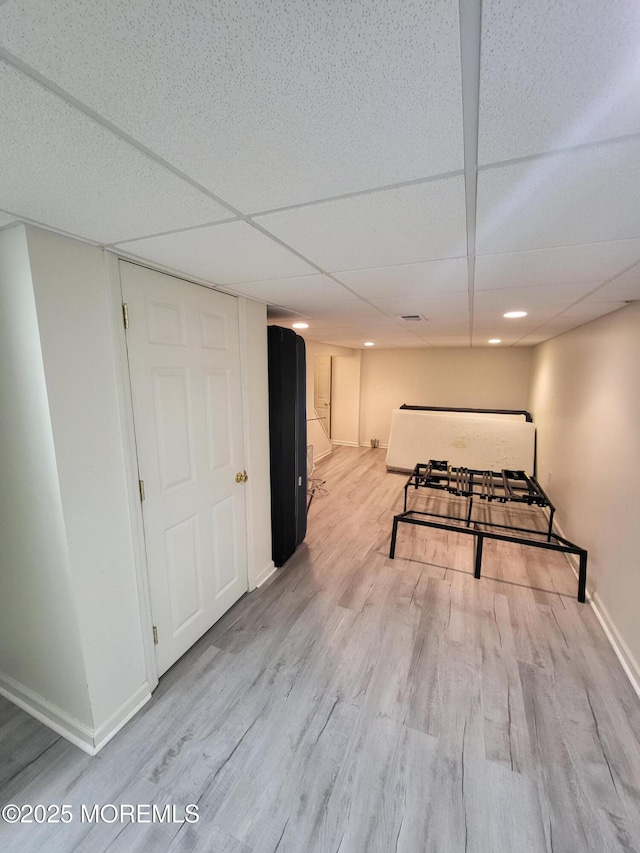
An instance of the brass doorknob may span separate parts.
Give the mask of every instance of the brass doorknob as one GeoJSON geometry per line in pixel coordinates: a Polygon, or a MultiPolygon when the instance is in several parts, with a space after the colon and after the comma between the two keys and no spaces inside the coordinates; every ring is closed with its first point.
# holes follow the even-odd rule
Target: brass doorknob
{"type": "Polygon", "coordinates": [[[237,483],[240,483],[247,482],[248,478],[248,475],[245,469],[243,472],[240,472],[236,473],[235,479],[237,483]]]}

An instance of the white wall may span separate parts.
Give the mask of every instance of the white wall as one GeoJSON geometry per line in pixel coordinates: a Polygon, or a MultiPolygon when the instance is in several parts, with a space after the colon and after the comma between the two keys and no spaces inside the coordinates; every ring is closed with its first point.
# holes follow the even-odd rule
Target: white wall
{"type": "MultiPolygon", "coordinates": [[[[117,267],[113,256],[97,248],[38,229],[22,226],[0,232],[0,401],[3,429],[0,505],[0,691],[88,751],[96,751],[148,699],[155,680],[143,561],[140,512],[117,267]]],[[[264,306],[242,298],[240,315],[247,470],[250,476],[247,488],[248,553],[250,586],[258,585],[272,571],[270,526],[266,315],[264,306]]]]}
{"type": "Polygon", "coordinates": [[[588,550],[588,589],[595,595],[594,604],[616,640],[635,679],[640,685],[640,619],[637,612],[640,599],[640,493],[637,486],[640,463],[640,303],[636,303],[536,347],[530,404],[538,432],[538,473],[542,484],[558,508],[558,522],[568,537],[588,550]]]}
{"type": "Polygon", "coordinates": [[[145,666],[133,536],[127,500],[133,482],[126,465],[126,450],[122,433],[119,359],[114,328],[111,284],[103,250],[30,227],[27,233],[36,304],[74,594],[78,610],[96,743],[102,739],[151,693],[145,666]]]}
{"type": "MultiPolygon", "coordinates": [[[[317,355],[348,356],[352,354],[352,349],[319,343],[305,339],[306,351],[306,400],[307,422],[307,443],[314,446],[314,460],[318,460],[331,452],[331,443],[320,421],[315,420],[314,395],[315,358],[317,355]]],[[[332,405],[332,418],[336,414],[332,405]]]]}
{"type": "Polygon", "coordinates": [[[74,594],[67,535],[63,513],[54,442],[25,229],[21,226],[0,232],[0,411],[2,420],[0,514],[0,686],[2,692],[57,728],[66,730],[81,740],[89,737],[93,723],[74,594]]]}
{"type": "Polygon", "coordinates": [[[360,443],[368,445],[371,438],[379,438],[381,445],[387,445],[392,410],[402,404],[505,409],[527,409],[533,348],[478,348],[387,350],[366,350],[362,352],[361,390],[360,443]]]}

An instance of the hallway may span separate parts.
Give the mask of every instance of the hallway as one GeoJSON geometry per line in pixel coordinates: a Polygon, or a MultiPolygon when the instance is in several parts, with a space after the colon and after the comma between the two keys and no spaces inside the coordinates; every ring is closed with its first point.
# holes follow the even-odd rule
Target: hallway
{"type": "Polygon", "coordinates": [[[219,853],[406,853],[630,851],[640,849],[640,704],[589,606],[576,603],[576,578],[561,555],[487,541],[481,581],[472,578],[472,539],[404,525],[394,561],[387,559],[393,512],[401,510],[404,475],[385,472],[383,450],[339,447],[315,469],[329,493],[311,502],[307,539],[287,565],[258,590],[240,600],[161,680],[152,700],[93,760],[0,698],[0,800],[4,803],[70,804],[74,818],[69,824],[0,826],[0,847],[5,851],[215,851],[219,853]],[[82,823],[81,806],[125,803],[185,806],[198,804],[198,823],[82,823]]]}

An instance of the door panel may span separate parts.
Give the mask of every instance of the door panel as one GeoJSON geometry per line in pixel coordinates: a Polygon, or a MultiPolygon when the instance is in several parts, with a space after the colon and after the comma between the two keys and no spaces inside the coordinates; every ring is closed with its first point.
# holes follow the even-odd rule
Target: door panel
{"type": "Polygon", "coordinates": [[[237,299],[145,268],[120,262],[123,297],[129,308],[128,348],[139,471],[145,485],[145,500],[142,506],[153,620],[158,632],[157,658],[159,675],[180,657],[247,590],[246,534],[244,485],[235,481],[235,473],[244,469],[243,427],[240,379],[237,299]]]}
{"type": "Polygon", "coordinates": [[[316,411],[316,415],[319,419],[325,430],[327,437],[331,437],[331,356],[315,356],[314,381],[314,407],[316,411]]]}

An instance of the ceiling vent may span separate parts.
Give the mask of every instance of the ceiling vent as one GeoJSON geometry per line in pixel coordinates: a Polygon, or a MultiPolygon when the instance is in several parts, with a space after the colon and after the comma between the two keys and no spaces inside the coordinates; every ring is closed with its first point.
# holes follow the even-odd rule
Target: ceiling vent
{"type": "Polygon", "coordinates": [[[396,319],[406,322],[423,322],[428,319],[422,315],[418,314],[405,314],[403,315],[396,315],[396,319]]]}

